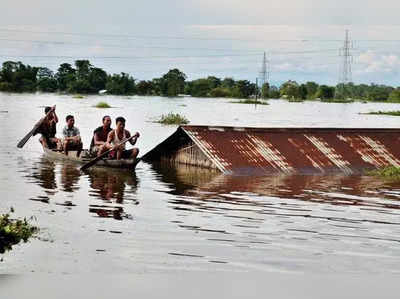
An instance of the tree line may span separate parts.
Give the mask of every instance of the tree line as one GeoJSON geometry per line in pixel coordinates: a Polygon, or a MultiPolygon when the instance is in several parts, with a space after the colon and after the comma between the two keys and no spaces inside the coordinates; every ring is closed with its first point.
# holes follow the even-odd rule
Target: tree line
{"type": "Polygon", "coordinates": [[[400,102],[400,88],[395,88],[390,86],[373,84],[368,85],[364,84],[356,85],[352,83],[346,84],[340,84],[336,86],[320,85],[314,82],[309,82],[301,84],[291,80],[284,83],[279,87],[271,86],[267,83],[260,88],[255,84],[247,80],[235,80],[229,77],[222,79],[212,76],[189,81],[184,73],[177,69],[172,69],[162,76],[151,80],[136,80],[127,73],[113,74],[107,74],[103,69],[93,66],[89,60],[77,60],[73,65],[66,63],[61,64],[56,73],[45,67],[33,67],[29,65],[25,65],[21,62],[7,61],[3,63],[0,72],[0,91],[9,92],[52,92],[90,94],[95,94],[102,90],[107,90],[107,94],[120,95],[135,95],[176,96],[180,94],[184,94],[196,97],[208,97],[249,98],[253,97],[270,98],[286,98],[290,100],[310,100],[319,99],[325,101],[333,101],[337,99],[358,99],[370,101],[381,101],[400,102]]]}

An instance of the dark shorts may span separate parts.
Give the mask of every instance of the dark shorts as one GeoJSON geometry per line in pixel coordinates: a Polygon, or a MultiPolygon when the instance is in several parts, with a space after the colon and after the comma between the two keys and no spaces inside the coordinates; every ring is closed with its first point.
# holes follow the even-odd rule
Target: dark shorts
{"type": "Polygon", "coordinates": [[[53,149],[57,147],[57,143],[54,140],[55,137],[52,137],[46,136],[42,134],[42,138],[46,141],[47,144],[50,149],[53,149]]]}
{"type": "MultiPolygon", "coordinates": [[[[124,150],[122,153],[121,157],[122,159],[126,159],[131,158],[133,151],[133,149],[129,149],[131,150],[124,150]]],[[[116,159],[117,155],[117,152],[114,150],[109,153],[109,157],[112,159],[116,159]]]]}

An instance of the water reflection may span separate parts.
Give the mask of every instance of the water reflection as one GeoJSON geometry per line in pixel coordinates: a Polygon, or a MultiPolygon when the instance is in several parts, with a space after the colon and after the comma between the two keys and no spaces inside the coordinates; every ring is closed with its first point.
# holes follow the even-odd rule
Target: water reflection
{"type": "Polygon", "coordinates": [[[130,219],[133,217],[124,211],[122,204],[128,203],[136,205],[140,203],[135,196],[139,182],[138,178],[134,172],[99,168],[94,168],[89,173],[89,180],[92,190],[89,195],[100,199],[104,202],[101,204],[89,204],[89,212],[94,214],[102,218],[113,218],[117,220],[123,220],[124,217],[130,219]]]}
{"type": "Polygon", "coordinates": [[[81,174],[77,164],[67,163],[63,163],[61,167],[61,183],[63,187],[62,191],[69,192],[73,192],[79,189],[79,181],[81,174]]]}
{"type": "Polygon", "coordinates": [[[61,191],[78,195],[78,200],[72,200],[72,194],[67,196],[62,193],[58,195],[62,202],[55,200],[55,205],[63,205],[69,207],[76,207],[81,199],[87,198],[87,194],[95,200],[99,200],[102,202],[89,203],[89,212],[104,218],[113,218],[119,220],[132,217],[124,211],[124,204],[130,204],[137,205],[139,202],[136,197],[136,192],[139,184],[139,180],[135,173],[130,171],[101,168],[92,168],[88,173],[89,191],[85,188],[81,191],[82,195],[78,193],[82,187],[84,180],[78,164],[64,161],[52,161],[42,157],[39,161],[35,162],[29,169],[28,174],[24,176],[31,182],[40,186],[44,189],[46,195],[40,195],[30,198],[30,200],[41,202],[49,204],[51,198],[61,191]]]}
{"type": "Polygon", "coordinates": [[[108,169],[96,168],[98,169],[93,169],[88,173],[89,177],[90,187],[93,189],[90,195],[100,198],[106,201],[122,204],[126,200],[136,201],[136,198],[134,196],[138,188],[139,180],[135,172],[108,169]]]}
{"type": "Polygon", "coordinates": [[[325,176],[319,175],[285,175],[263,176],[233,176],[220,174],[196,167],[158,164],[152,167],[159,174],[161,179],[172,187],[168,193],[201,199],[225,198],[233,201],[236,197],[244,199],[251,195],[261,195],[286,199],[292,199],[336,205],[351,205],[372,206],[396,209],[400,208],[400,203],[396,203],[400,198],[400,183],[385,181],[378,178],[367,176],[351,176],[342,174],[325,176]]]}
{"type": "Polygon", "coordinates": [[[56,164],[55,163],[44,158],[40,158],[38,162],[34,163],[30,169],[28,166],[28,174],[25,175],[26,178],[31,179],[35,183],[36,183],[43,188],[47,190],[56,190],[57,188],[55,169],[56,164]]]}

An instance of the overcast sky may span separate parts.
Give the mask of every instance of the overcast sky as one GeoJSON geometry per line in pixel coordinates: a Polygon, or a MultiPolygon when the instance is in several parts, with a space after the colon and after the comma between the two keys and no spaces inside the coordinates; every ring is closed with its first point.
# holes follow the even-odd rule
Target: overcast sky
{"type": "Polygon", "coordinates": [[[3,13],[0,19],[0,61],[17,60],[37,66],[47,66],[55,71],[61,62],[72,62],[77,59],[87,58],[96,66],[104,68],[108,72],[127,72],[137,79],[149,79],[160,76],[175,66],[186,73],[190,80],[209,75],[254,81],[261,68],[263,51],[267,51],[270,64],[270,79],[273,84],[279,84],[289,79],[305,82],[311,80],[321,83],[336,84],[339,77],[339,48],[343,46],[345,30],[349,30],[353,45],[353,82],[358,83],[378,83],[398,85],[400,61],[400,1],[342,0],[331,1],[323,0],[281,0],[277,1],[261,0],[205,0],[145,1],[123,0],[73,0],[65,1],[35,0],[0,0],[3,13]]]}

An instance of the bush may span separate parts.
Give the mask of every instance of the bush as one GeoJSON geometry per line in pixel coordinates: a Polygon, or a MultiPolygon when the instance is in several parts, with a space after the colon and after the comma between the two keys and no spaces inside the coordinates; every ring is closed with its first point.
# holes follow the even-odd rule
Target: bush
{"type": "Polygon", "coordinates": [[[156,122],[163,124],[169,125],[173,125],[188,124],[189,122],[189,120],[185,118],[185,117],[178,114],[175,114],[171,112],[166,115],[162,115],[160,119],[156,122]]]}
{"type": "Polygon", "coordinates": [[[222,98],[230,97],[232,96],[230,90],[227,88],[222,87],[218,87],[216,88],[215,88],[210,91],[210,95],[211,97],[222,98]]]}
{"type": "Polygon", "coordinates": [[[98,108],[111,108],[111,107],[108,103],[104,102],[100,102],[96,104],[95,107],[98,108]]]}
{"type": "Polygon", "coordinates": [[[13,220],[9,218],[9,214],[0,215],[0,253],[3,254],[7,250],[11,250],[12,246],[17,244],[22,241],[27,242],[30,237],[38,231],[38,228],[29,224],[26,219],[22,220],[13,220]]]}

